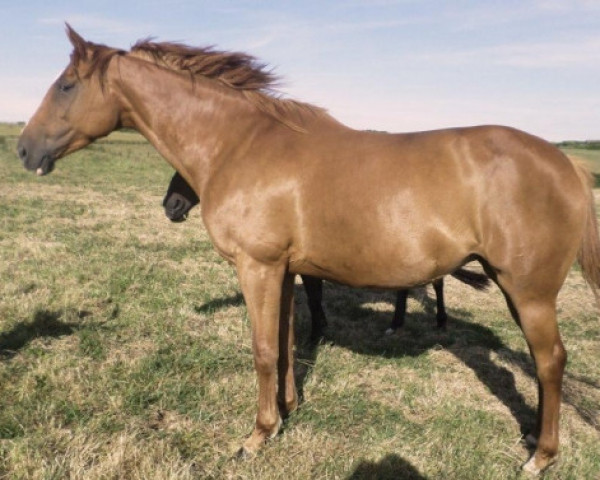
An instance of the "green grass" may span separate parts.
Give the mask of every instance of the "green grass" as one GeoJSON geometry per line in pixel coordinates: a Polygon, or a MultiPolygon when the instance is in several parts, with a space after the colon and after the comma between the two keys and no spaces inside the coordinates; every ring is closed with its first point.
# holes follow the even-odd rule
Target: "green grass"
{"type": "Polygon", "coordinates": [[[593,174],[595,179],[595,188],[600,188],[600,149],[589,149],[566,147],[562,149],[566,154],[571,155],[583,160],[593,174]]]}
{"type": "MultiPolygon", "coordinates": [[[[432,292],[421,302],[411,299],[405,332],[392,338],[382,335],[391,318],[393,294],[325,285],[324,302],[329,321],[326,341],[316,347],[307,342],[311,325],[301,285],[297,285],[297,376],[303,399],[299,409],[288,418],[281,433],[251,461],[238,461],[233,456],[254,425],[256,393],[249,324],[233,269],[213,251],[196,209],[185,224],[169,224],[160,203],[173,170],[135,133],[121,132],[59,162],[51,175],[41,178],[24,171],[14,152],[20,127],[0,124],[0,469],[0,479],[220,479],[225,478],[254,479],[495,479],[518,478],[518,466],[528,458],[520,436],[533,422],[537,391],[526,345],[499,292],[477,293],[450,279],[445,290],[450,317],[448,333],[436,332],[432,292]]],[[[559,301],[561,328],[569,356],[561,421],[561,458],[545,479],[595,479],[600,471],[600,343],[597,313],[592,296],[575,270],[570,276],[559,301]]],[[[600,165],[596,151],[576,153],[600,165]]]]}

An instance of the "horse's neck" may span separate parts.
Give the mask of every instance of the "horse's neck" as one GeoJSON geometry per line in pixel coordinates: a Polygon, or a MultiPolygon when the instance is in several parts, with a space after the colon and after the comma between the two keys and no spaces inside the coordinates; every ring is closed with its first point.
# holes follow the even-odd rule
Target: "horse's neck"
{"type": "Polygon", "coordinates": [[[232,149],[256,122],[251,116],[260,114],[241,98],[222,91],[209,80],[196,79],[193,83],[189,77],[164,70],[136,59],[122,59],[115,78],[115,84],[120,96],[123,110],[122,125],[138,130],[181,175],[201,193],[210,173],[226,152],[228,156],[235,155],[232,149]]]}

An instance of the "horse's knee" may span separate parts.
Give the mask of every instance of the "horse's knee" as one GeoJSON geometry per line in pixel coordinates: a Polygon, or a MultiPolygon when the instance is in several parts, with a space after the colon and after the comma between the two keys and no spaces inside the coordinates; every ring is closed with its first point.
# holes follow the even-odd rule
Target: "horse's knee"
{"type": "Polygon", "coordinates": [[[538,378],[542,384],[549,382],[554,382],[563,378],[562,377],[567,360],[567,353],[561,341],[557,341],[553,346],[551,352],[547,355],[541,356],[540,354],[536,359],[536,369],[538,378]]]}
{"type": "Polygon", "coordinates": [[[254,347],[254,360],[255,368],[258,373],[273,373],[276,369],[279,355],[276,349],[269,345],[256,343],[254,347]]]}

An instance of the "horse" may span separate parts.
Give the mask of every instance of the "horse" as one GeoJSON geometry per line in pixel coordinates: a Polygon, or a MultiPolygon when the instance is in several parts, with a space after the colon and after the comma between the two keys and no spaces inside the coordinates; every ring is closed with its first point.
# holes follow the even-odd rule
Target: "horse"
{"type": "Polygon", "coordinates": [[[192,187],[202,202],[202,219],[215,250],[234,266],[249,314],[258,393],[255,427],[242,446],[241,454],[251,456],[281,429],[282,419],[299,406],[293,371],[293,308],[294,276],[304,274],[357,287],[410,288],[441,277],[476,259],[505,295],[509,310],[524,335],[534,361],[538,383],[538,411],[536,428],[529,437],[533,452],[522,468],[537,475],[556,460],[559,444],[559,412],[566,355],[557,324],[555,299],[575,260],[595,293],[600,287],[600,243],[590,173],[545,140],[508,126],[487,125],[395,134],[350,129],[319,107],[279,96],[273,90],[276,77],[251,55],[166,42],[140,41],[126,51],[86,41],[67,24],[66,31],[73,48],[67,67],[51,86],[19,138],[16,151],[26,169],[43,176],[55,169],[57,160],[122,127],[138,130],[192,187]]]}
{"type": "MultiPolygon", "coordinates": [[[[162,203],[167,218],[173,222],[177,223],[185,221],[191,209],[200,202],[198,196],[177,171],[172,177],[162,203]]],[[[308,275],[301,275],[302,280],[307,298],[311,317],[311,338],[314,342],[323,337],[324,329],[327,324],[326,317],[322,307],[322,280],[308,275]]],[[[404,326],[409,290],[403,289],[397,291],[394,314],[390,327],[385,331],[386,335],[391,335],[404,326]]],[[[444,281],[442,277],[432,282],[436,298],[436,321],[438,329],[443,330],[447,328],[447,315],[444,300],[444,281]]],[[[485,290],[491,283],[486,275],[461,268],[450,275],[478,290],[485,290]]]]}

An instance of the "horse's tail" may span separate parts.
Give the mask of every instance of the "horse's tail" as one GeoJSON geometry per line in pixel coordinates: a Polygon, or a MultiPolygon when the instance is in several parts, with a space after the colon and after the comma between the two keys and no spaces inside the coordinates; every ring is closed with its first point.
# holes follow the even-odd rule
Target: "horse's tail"
{"type": "Polygon", "coordinates": [[[490,280],[487,275],[471,271],[464,268],[460,268],[451,274],[454,278],[472,287],[477,290],[485,290],[490,284],[490,280]]]}
{"type": "Polygon", "coordinates": [[[590,171],[580,162],[575,159],[570,157],[585,190],[588,198],[588,203],[584,230],[577,257],[578,262],[581,267],[584,279],[593,289],[597,299],[599,299],[598,290],[600,290],[600,241],[593,189],[594,179],[590,171]]]}

